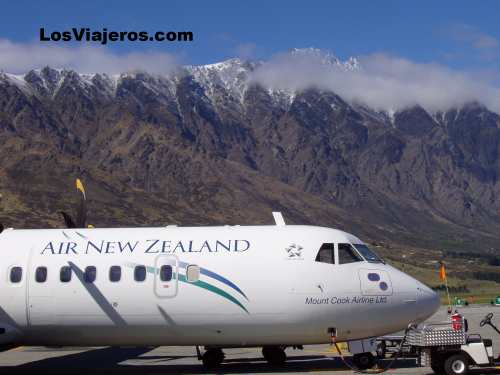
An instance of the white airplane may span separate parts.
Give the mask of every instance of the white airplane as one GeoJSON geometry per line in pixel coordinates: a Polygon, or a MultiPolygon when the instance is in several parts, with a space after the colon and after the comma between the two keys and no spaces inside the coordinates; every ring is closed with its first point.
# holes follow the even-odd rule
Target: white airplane
{"type": "MultiPolygon", "coordinates": [[[[273,213],[276,226],[163,227],[159,228],[87,229],[86,196],[81,180],[76,180],[76,187],[82,194],[76,220],[62,212],[67,229],[35,230],[4,230],[0,224],[0,248],[5,260],[0,268],[0,344],[5,346],[17,344],[55,346],[131,345],[140,346],[173,345],[195,346],[199,357],[208,368],[220,365],[224,358],[222,348],[262,346],[265,359],[274,365],[286,362],[285,347],[336,341],[350,341],[392,333],[430,317],[439,307],[438,295],[416,280],[388,265],[356,237],[341,231],[322,227],[286,225],[280,213],[273,213]],[[199,348],[202,344],[207,349],[202,357],[199,348]]],[[[365,345],[361,341],[361,350],[354,358],[356,365],[369,367],[369,353],[362,353],[365,345]]]]}
{"type": "Polygon", "coordinates": [[[284,347],[328,343],[333,337],[338,341],[354,340],[388,334],[404,329],[412,322],[422,322],[439,308],[438,296],[425,285],[385,263],[358,238],[343,231],[313,226],[284,225],[281,215],[275,215],[277,225],[262,226],[166,227],[161,228],[5,230],[0,234],[0,251],[3,259],[0,268],[0,344],[59,346],[167,346],[172,345],[205,346],[202,362],[209,367],[219,365],[225,357],[221,349],[232,347],[263,347],[264,358],[274,365],[286,361],[284,347]]]}

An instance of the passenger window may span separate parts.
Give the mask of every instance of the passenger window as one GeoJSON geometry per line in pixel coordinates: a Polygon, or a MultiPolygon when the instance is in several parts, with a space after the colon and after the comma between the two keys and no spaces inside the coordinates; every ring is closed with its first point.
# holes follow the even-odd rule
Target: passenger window
{"type": "Polygon", "coordinates": [[[22,268],[17,266],[15,266],[11,268],[10,273],[10,281],[13,283],[19,283],[22,279],[22,268]]]}
{"type": "Polygon", "coordinates": [[[121,267],[119,266],[111,266],[110,269],[109,274],[109,278],[111,282],[119,282],[121,278],[121,267]]]}
{"type": "Polygon", "coordinates": [[[317,255],[316,260],[318,262],[333,264],[334,264],[334,244],[332,243],[324,243],[321,247],[317,255]]]}
{"type": "Polygon", "coordinates": [[[72,270],[70,266],[62,266],[60,270],[60,281],[66,283],[71,281],[72,274],[72,270]]]}
{"type": "Polygon", "coordinates": [[[84,281],[87,283],[93,283],[96,279],[96,267],[94,266],[89,266],[85,268],[84,277],[84,281]]]}
{"type": "Polygon", "coordinates": [[[160,280],[164,282],[167,282],[172,280],[172,273],[173,275],[172,266],[170,265],[162,265],[160,269],[160,280]]]}
{"type": "Polygon", "coordinates": [[[143,282],[146,278],[146,267],[142,265],[139,265],[135,267],[134,272],[134,280],[139,282],[143,282]]]}
{"type": "Polygon", "coordinates": [[[47,267],[43,267],[37,267],[35,273],[35,281],[39,283],[42,283],[46,281],[47,277],[47,267]]]}
{"type": "Polygon", "coordinates": [[[350,244],[339,244],[338,247],[339,264],[346,264],[351,263],[358,262],[362,261],[362,259],[350,244]]]}
{"type": "Polygon", "coordinates": [[[199,280],[200,274],[200,270],[199,266],[195,265],[189,265],[187,268],[186,273],[186,277],[188,282],[195,282],[199,280]]]}

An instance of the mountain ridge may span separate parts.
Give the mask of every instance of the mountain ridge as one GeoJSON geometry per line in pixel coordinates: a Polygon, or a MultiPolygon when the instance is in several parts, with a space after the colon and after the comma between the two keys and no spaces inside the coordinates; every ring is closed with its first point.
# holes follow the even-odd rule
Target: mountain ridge
{"type": "MultiPolygon", "coordinates": [[[[270,210],[282,210],[290,222],[334,226],[374,239],[450,249],[495,252],[500,248],[499,172],[500,116],[478,103],[469,103],[460,108],[430,113],[418,105],[390,113],[346,101],[332,91],[313,88],[291,91],[265,88],[248,80],[248,73],[258,65],[235,59],[223,63],[191,68],[167,78],[142,72],[124,73],[118,76],[80,74],[48,67],[19,76],[0,73],[0,134],[4,142],[0,152],[0,190],[3,196],[2,222],[22,226],[58,225],[57,210],[68,208],[73,199],[69,191],[72,178],[82,177],[89,186],[94,206],[94,225],[145,225],[149,223],[236,224],[271,223],[270,210]]],[[[350,62],[360,69],[359,63],[350,62]]]]}

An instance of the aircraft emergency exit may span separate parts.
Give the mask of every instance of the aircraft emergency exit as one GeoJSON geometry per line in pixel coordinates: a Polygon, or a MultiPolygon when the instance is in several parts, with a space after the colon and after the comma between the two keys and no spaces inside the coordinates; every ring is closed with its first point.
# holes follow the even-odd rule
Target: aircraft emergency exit
{"type": "Polygon", "coordinates": [[[167,345],[206,346],[203,360],[206,365],[218,365],[224,358],[222,348],[255,346],[262,347],[264,356],[270,363],[281,363],[286,359],[283,348],[287,346],[328,343],[334,334],[339,341],[379,336],[405,329],[409,323],[422,321],[438,310],[439,302],[436,293],[418,281],[385,263],[358,238],[343,231],[321,227],[289,225],[277,221],[277,225],[257,226],[178,227],[107,229],[68,228],[64,229],[24,230],[6,229],[0,235],[0,344],[10,344],[63,346],[144,345],[167,345]]]}

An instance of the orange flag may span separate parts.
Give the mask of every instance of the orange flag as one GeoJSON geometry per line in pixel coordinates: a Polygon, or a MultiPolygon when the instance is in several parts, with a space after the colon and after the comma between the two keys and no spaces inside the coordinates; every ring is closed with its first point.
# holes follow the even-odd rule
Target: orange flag
{"type": "Polygon", "coordinates": [[[446,273],[444,263],[441,263],[440,266],[439,275],[441,280],[444,281],[445,281],[446,277],[446,273]]]}

